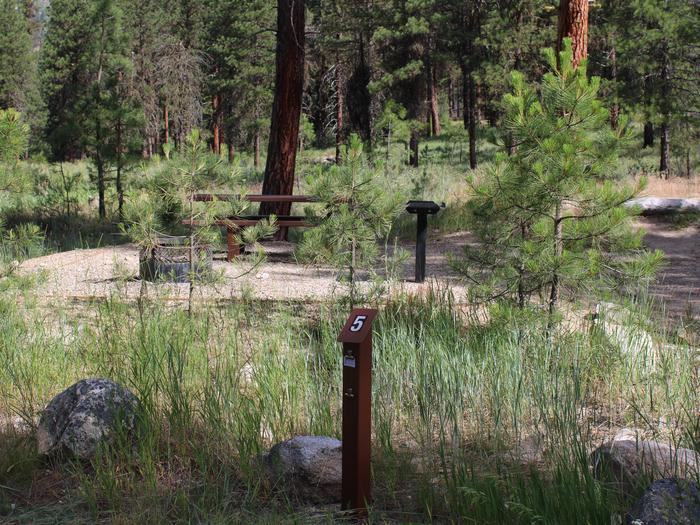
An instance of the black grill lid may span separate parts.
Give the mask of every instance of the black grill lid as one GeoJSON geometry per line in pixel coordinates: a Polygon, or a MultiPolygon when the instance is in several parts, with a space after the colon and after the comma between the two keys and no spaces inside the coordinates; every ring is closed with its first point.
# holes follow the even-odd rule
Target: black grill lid
{"type": "Polygon", "coordinates": [[[432,201],[423,201],[413,200],[408,202],[406,208],[407,212],[414,214],[422,213],[433,214],[437,214],[444,205],[445,207],[444,202],[441,206],[432,201]]]}

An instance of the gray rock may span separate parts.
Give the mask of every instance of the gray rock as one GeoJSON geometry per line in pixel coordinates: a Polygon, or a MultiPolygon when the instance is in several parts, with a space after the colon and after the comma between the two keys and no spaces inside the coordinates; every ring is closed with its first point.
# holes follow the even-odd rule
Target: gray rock
{"type": "Polygon", "coordinates": [[[127,432],[132,432],[134,428],[135,413],[139,403],[137,398],[125,388],[107,379],[89,379],[80,381],[54,397],[42,414],[37,429],[38,453],[45,456],[61,456],[66,454],[85,460],[92,459],[99,445],[108,442],[116,429],[122,429],[127,432]]]}
{"type": "Polygon", "coordinates": [[[685,213],[700,212],[700,199],[667,198],[649,197],[632,199],[624,204],[627,207],[639,207],[643,215],[647,216],[652,215],[661,215],[675,213],[685,213]]]}
{"type": "Polygon", "coordinates": [[[642,496],[633,506],[626,517],[628,525],[691,525],[700,523],[700,493],[698,485],[694,482],[674,479],[662,479],[653,482],[642,496]]]}
{"type": "Polygon", "coordinates": [[[661,478],[679,477],[685,479],[693,479],[697,476],[700,457],[694,450],[682,448],[676,448],[670,443],[651,441],[622,439],[603,444],[593,452],[590,459],[596,478],[620,483],[626,489],[646,483],[650,480],[661,478]]]}
{"type": "Polygon", "coordinates": [[[275,445],[265,459],[270,476],[274,484],[283,490],[290,496],[300,501],[315,503],[339,503],[341,498],[342,464],[342,442],[333,438],[321,436],[299,436],[275,445]]]}

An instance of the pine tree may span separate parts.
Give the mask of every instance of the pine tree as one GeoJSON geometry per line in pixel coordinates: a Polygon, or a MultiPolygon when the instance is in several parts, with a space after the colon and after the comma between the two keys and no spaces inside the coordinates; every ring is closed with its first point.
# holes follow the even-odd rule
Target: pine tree
{"type": "Polygon", "coordinates": [[[94,16],[93,2],[89,0],[52,0],[48,10],[48,21],[40,65],[43,93],[47,106],[48,115],[45,135],[54,159],[63,160],[79,158],[84,151],[84,130],[87,124],[82,106],[88,94],[88,87],[92,82],[90,65],[93,49],[93,29],[91,22],[94,16]]]}
{"type": "Polygon", "coordinates": [[[463,116],[464,126],[469,135],[469,162],[472,169],[476,168],[478,163],[476,147],[477,143],[478,111],[478,73],[486,56],[485,49],[482,40],[484,33],[486,14],[495,10],[492,0],[478,0],[471,2],[463,2],[459,0],[442,0],[446,5],[449,16],[446,20],[445,26],[447,45],[452,55],[459,65],[462,76],[463,104],[463,116]]]}
{"type": "MultiPolygon", "coordinates": [[[[295,174],[304,81],[305,47],[305,2],[301,0],[278,0],[275,89],[263,189],[263,194],[292,194],[295,174]]],[[[290,215],[291,203],[275,204],[271,203],[261,203],[260,214],[290,215]]],[[[279,235],[286,235],[286,231],[281,231],[279,235]]]]}
{"type": "Polygon", "coordinates": [[[409,144],[410,153],[409,164],[415,167],[419,165],[419,138],[424,134],[427,121],[427,103],[428,87],[432,70],[425,66],[429,56],[429,44],[431,33],[431,18],[430,13],[434,13],[434,2],[430,0],[422,0],[417,2],[394,2],[390,5],[385,6],[384,22],[374,33],[373,40],[379,47],[381,70],[379,77],[371,83],[370,90],[377,94],[382,94],[384,98],[393,98],[405,107],[408,119],[412,122],[409,144]]]}
{"type": "Polygon", "coordinates": [[[124,29],[128,34],[131,41],[131,54],[133,58],[133,72],[132,81],[133,92],[138,106],[142,112],[142,157],[147,158],[159,152],[163,127],[163,109],[159,89],[158,69],[159,61],[162,57],[161,48],[168,29],[167,11],[159,0],[123,0],[124,20],[124,29]]]}
{"type": "Polygon", "coordinates": [[[254,152],[255,166],[259,165],[261,137],[269,108],[272,104],[274,72],[274,35],[270,32],[262,32],[258,29],[262,26],[273,27],[275,11],[268,1],[258,0],[248,0],[242,1],[226,0],[211,2],[205,22],[204,46],[208,49],[210,77],[207,87],[208,97],[212,102],[211,120],[213,133],[213,148],[217,153],[225,138],[232,148],[238,141],[250,145],[254,152]],[[217,134],[219,138],[217,148],[217,134]]]}
{"type": "Polygon", "coordinates": [[[42,105],[38,87],[38,68],[37,56],[33,49],[32,34],[33,21],[28,18],[25,2],[20,0],[0,0],[0,26],[2,30],[0,34],[0,108],[14,108],[23,114],[23,120],[30,125],[32,142],[37,144],[43,123],[42,105]]]}
{"type": "Polygon", "coordinates": [[[645,119],[660,130],[659,170],[667,175],[670,168],[671,144],[671,132],[674,126],[697,119],[700,102],[700,78],[697,73],[700,63],[697,49],[700,44],[700,7],[684,0],[668,0],[664,2],[649,0],[632,0],[619,9],[619,23],[620,31],[624,37],[620,43],[617,62],[622,76],[628,79],[622,89],[622,95],[629,104],[641,109],[645,119]]]}
{"type": "Polygon", "coordinates": [[[477,285],[476,290],[485,296],[512,297],[523,308],[533,293],[545,294],[551,323],[564,290],[585,290],[589,295],[633,283],[651,275],[660,258],[660,254],[647,254],[641,250],[641,233],[632,230],[629,220],[633,212],[621,206],[641,189],[626,187],[611,179],[621,142],[620,132],[614,132],[608,124],[608,112],[598,96],[600,78],[587,79],[585,59],[574,69],[572,49],[567,39],[558,67],[554,51],[548,49],[548,60],[552,71],[545,75],[538,90],[525,82],[521,73],[512,74],[513,92],[505,97],[506,126],[519,147],[510,157],[501,156],[485,180],[473,181],[474,197],[469,205],[472,219],[471,226],[482,242],[478,249],[468,250],[468,262],[461,267],[477,285]]]}
{"type": "Polygon", "coordinates": [[[379,255],[380,243],[386,240],[394,221],[404,209],[405,197],[400,191],[387,189],[386,184],[374,170],[366,164],[363,154],[363,146],[359,136],[353,134],[343,155],[344,164],[326,169],[322,168],[309,180],[312,194],[316,195],[321,205],[320,210],[309,210],[310,219],[318,222],[317,226],[306,233],[298,251],[300,258],[313,264],[328,265],[347,272],[345,276],[348,286],[351,306],[356,305],[360,298],[358,272],[362,270],[374,271],[379,255]]]}
{"type": "MultiPolygon", "coordinates": [[[[553,10],[547,9],[550,3],[544,0],[509,0],[499,2],[501,8],[486,10],[482,24],[482,32],[479,40],[482,60],[476,73],[483,92],[482,104],[485,112],[493,122],[499,122],[503,112],[501,101],[510,88],[510,72],[514,70],[521,72],[528,81],[539,80],[547,70],[540,59],[543,42],[554,42],[556,38],[556,23],[551,20],[558,14],[553,10]]],[[[501,139],[512,153],[512,140],[507,135],[501,139]]]]}

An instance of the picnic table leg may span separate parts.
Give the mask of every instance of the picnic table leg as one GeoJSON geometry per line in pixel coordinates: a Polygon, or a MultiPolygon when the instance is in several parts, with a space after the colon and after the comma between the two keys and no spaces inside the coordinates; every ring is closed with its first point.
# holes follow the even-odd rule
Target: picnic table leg
{"type": "Polygon", "coordinates": [[[229,226],[227,229],[227,261],[231,262],[239,256],[241,251],[240,246],[237,242],[235,238],[235,233],[233,228],[229,226]]]}

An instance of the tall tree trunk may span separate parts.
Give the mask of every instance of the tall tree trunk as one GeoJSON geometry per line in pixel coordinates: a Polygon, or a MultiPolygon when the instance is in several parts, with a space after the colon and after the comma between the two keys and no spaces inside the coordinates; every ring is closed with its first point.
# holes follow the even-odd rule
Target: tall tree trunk
{"type": "MultiPolygon", "coordinates": [[[[335,73],[336,95],[336,122],[335,145],[335,160],[336,164],[340,164],[342,161],[342,147],[344,140],[344,92],[342,66],[339,54],[336,55],[335,73]]],[[[340,40],[340,34],[337,35],[337,40],[340,40]]]]}
{"type": "MultiPolygon", "coordinates": [[[[95,161],[97,170],[98,198],[98,215],[100,219],[106,219],[105,191],[105,165],[104,160],[100,151],[100,147],[98,147],[95,157],[95,161]]],[[[101,141],[101,134],[98,132],[96,136],[101,141]]]]}
{"type": "Polygon", "coordinates": [[[164,144],[168,144],[170,140],[169,125],[169,111],[167,102],[165,102],[163,111],[164,127],[164,144]]]}
{"type": "Polygon", "coordinates": [[[215,154],[220,155],[221,151],[221,125],[220,98],[220,94],[215,94],[212,98],[213,141],[212,145],[212,149],[215,154]]]}
{"type": "Polygon", "coordinates": [[[432,136],[440,136],[441,132],[439,109],[439,101],[436,83],[436,74],[435,70],[432,66],[432,62],[428,58],[428,78],[429,100],[430,105],[431,133],[432,136]]]}
{"type": "Polygon", "coordinates": [[[120,114],[116,124],[116,178],[115,183],[118,200],[118,216],[120,221],[123,220],[124,193],[122,181],[122,172],[123,168],[122,163],[123,144],[122,146],[123,124],[120,114]]]}
{"type": "Polygon", "coordinates": [[[667,179],[669,174],[670,168],[670,148],[669,131],[669,127],[668,122],[664,121],[661,126],[661,135],[660,158],[660,170],[667,179]]]}
{"type": "MultiPolygon", "coordinates": [[[[304,77],[305,49],[305,0],[278,0],[275,92],[272,111],[268,150],[264,180],[262,190],[263,194],[289,194],[293,192],[296,158],[299,141],[299,133],[304,77]]],[[[289,215],[292,203],[261,203],[260,214],[289,215]]],[[[281,237],[287,233],[282,231],[281,237]]]]}
{"type": "Polygon", "coordinates": [[[563,228],[561,203],[558,203],[555,211],[555,218],[553,228],[553,239],[555,256],[557,260],[552,274],[549,303],[549,321],[548,328],[551,328],[553,321],[553,316],[556,310],[560,295],[560,285],[559,270],[556,266],[560,261],[563,254],[563,228]]]}
{"type": "Polygon", "coordinates": [[[476,144],[477,146],[477,116],[478,112],[477,108],[476,85],[473,75],[466,63],[462,64],[463,77],[464,103],[463,102],[464,114],[464,124],[469,136],[469,161],[471,169],[475,169],[478,166],[476,144]]]}
{"type": "MultiPolygon", "coordinates": [[[[471,169],[475,169],[478,165],[477,156],[476,143],[477,139],[476,135],[477,127],[477,101],[475,80],[469,62],[469,58],[461,61],[460,66],[462,74],[463,123],[465,128],[468,132],[469,140],[469,161],[471,169]]],[[[469,57],[472,46],[469,46],[466,56],[469,57]]]]}
{"type": "Polygon", "coordinates": [[[557,62],[559,59],[559,53],[563,47],[563,42],[564,38],[570,38],[572,42],[573,60],[572,59],[574,68],[578,67],[582,60],[587,57],[588,45],[588,21],[589,5],[588,0],[560,0],[558,24],[558,34],[556,50],[557,52],[557,62]]]}
{"type": "Polygon", "coordinates": [[[517,147],[513,136],[511,132],[506,135],[506,150],[508,155],[511,156],[517,151],[517,147]]]}
{"type": "Polygon", "coordinates": [[[613,130],[617,130],[619,125],[619,118],[620,110],[617,93],[617,57],[615,44],[613,44],[610,54],[611,77],[614,93],[614,100],[610,112],[610,122],[613,130]]]}
{"type": "Polygon", "coordinates": [[[454,75],[452,71],[450,74],[449,96],[450,102],[450,120],[456,120],[460,118],[460,98],[459,80],[454,75]]]}
{"type": "Polygon", "coordinates": [[[663,64],[661,74],[662,79],[661,106],[661,111],[663,116],[663,120],[661,128],[661,141],[660,164],[660,170],[668,179],[670,168],[670,139],[669,135],[670,111],[669,91],[670,85],[670,65],[666,59],[663,64]]]}
{"type": "Polygon", "coordinates": [[[409,165],[413,167],[419,167],[419,143],[418,130],[412,128],[411,132],[409,144],[410,151],[409,156],[409,165]]]}
{"type": "Polygon", "coordinates": [[[643,142],[643,147],[645,148],[649,147],[653,147],[654,143],[654,127],[652,122],[647,121],[644,125],[643,142]]]}
{"type": "Polygon", "coordinates": [[[256,170],[260,168],[260,144],[261,140],[260,135],[260,130],[256,129],[253,140],[254,144],[254,166],[256,170]]]}
{"type": "Polygon", "coordinates": [[[229,140],[228,147],[228,159],[229,163],[233,163],[235,159],[235,147],[232,140],[229,140]]]}

